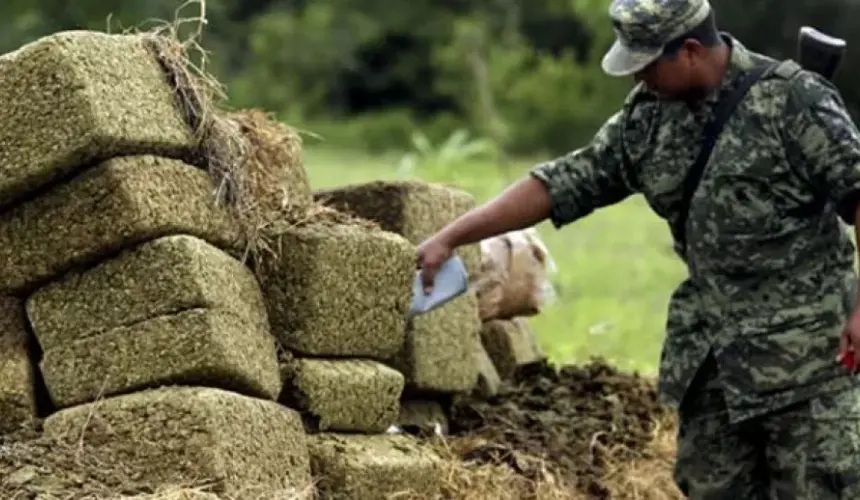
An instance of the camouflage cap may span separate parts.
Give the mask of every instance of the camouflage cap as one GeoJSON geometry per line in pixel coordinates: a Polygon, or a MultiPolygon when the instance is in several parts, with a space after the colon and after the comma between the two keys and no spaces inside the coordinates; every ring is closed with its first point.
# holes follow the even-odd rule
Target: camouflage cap
{"type": "Polygon", "coordinates": [[[707,0],[613,0],[609,10],[616,36],[616,41],[603,58],[602,67],[607,74],[614,76],[628,76],[644,68],[659,57],[667,43],[689,31],[705,20],[710,12],[711,7],[707,0]]]}

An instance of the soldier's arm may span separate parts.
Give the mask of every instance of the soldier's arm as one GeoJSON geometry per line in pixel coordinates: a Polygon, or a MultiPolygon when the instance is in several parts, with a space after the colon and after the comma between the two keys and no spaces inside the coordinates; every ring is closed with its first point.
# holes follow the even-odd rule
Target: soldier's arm
{"type": "Polygon", "coordinates": [[[860,234],[860,222],[858,218],[858,203],[860,199],[860,133],[850,117],[838,92],[831,83],[816,75],[802,74],[792,82],[783,113],[783,132],[786,151],[798,171],[817,192],[825,196],[835,204],[839,215],[846,223],[854,226],[860,234]]]}
{"type": "Polygon", "coordinates": [[[529,174],[512,185],[491,201],[466,213],[447,226],[439,235],[451,248],[474,243],[506,232],[527,228],[549,218],[557,228],[570,223],[589,214],[598,208],[619,202],[635,192],[625,168],[621,141],[623,113],[619,112],[606,121],[589,144],[568,154],[534,167],[529,174]]]}

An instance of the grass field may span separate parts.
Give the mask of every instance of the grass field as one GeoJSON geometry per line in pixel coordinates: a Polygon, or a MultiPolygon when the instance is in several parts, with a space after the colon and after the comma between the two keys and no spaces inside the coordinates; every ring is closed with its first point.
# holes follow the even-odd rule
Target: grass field
{"type": "MultiPolygon", "coordinates": [[[[558,272],[551,277],[558,298],[541,313],[530,321],[547,353],[557,362],[582,361],[593,355],[603,356],[623,369],[652,374],[656,371],[662,341],[669,294],[686,273],[681,262],[671,251],[668,229],[650,210],[641,198],[635,197],[615,206],[604,209],[558,232],[547,222],[537,227],[558,267],[558,272]]],[[[327,149],[309,143],[305,148],[305,163],[314,189],[380,179],[397,179],[397,157],[369,157],[360,153],[327,149]]],[[[526,170],[530,163],[521,162],[503,176],[498,166],[474,163],[440,177],[418,176],[430,180],[456,183],[483,201],[492,197],[526,170]]]]}

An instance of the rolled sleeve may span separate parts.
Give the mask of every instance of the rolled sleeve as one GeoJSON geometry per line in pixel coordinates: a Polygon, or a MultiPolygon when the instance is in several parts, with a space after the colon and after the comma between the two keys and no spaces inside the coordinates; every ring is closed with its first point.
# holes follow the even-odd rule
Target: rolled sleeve
{"type": "Polygon", "coordinates": [[[592,213],[596,209],[620,202],[635,192],[631,182],[624,155],[622,139],[623,121],[622,111],[614,115],[602,126],[589,145],[557,158],[537,165],[529,172],[532,176],[542,182],[550,193],[551,201],[551,210],[550,219],[555,227],[559,228],[592,213]]]}
{"type": "Polygon", "coordinates": [[[783,121],[786,150],[793,164],[810,184],[815,191],[833,202],[839,215],[847,224],[855,224],[855,214],[860,195],[860,135],[836,89],[828,82],[812,74],[802,74],[793,83],[787,98],[783,121]]]}

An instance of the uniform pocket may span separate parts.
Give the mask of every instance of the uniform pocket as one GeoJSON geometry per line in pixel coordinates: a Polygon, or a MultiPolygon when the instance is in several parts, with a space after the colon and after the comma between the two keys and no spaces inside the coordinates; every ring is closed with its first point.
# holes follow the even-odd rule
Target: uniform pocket
{"type": "Polygon", "coordinates": [[[741,173],[719,173],[713,178],[707,192],[703,194],[695,213],[691,213],[692,231],[691,244],[698,257],[698,262],[702,270],[737,279],[742,279],[748,276],[776,271],[783,266],[787,256],[791,254],[790,238],[786,239],[787,223],[781,212],[779,198],[774,190],[773,179],[753,174],[741,173]]]}
{"type": "Polygon", "coordinates": [[[777,322],[771,321],[744,322],[741,332],[720,351],[721,372],[739,389],[764,396],[828,380],[845,374],[844,369],[835,361],[842,325],[826,317],[795,317],[777,322]]]}
{"type": "Polygon", "coordinates": [[[855,386],[841,391],[820,394],[784,413],[776,414],[765,420],[765,430],[768,435],[768,459],[774,469],[780,472],[772,484],[775,489],[772,495],[778,498],[803,498],[827,500],[854,500],[860,497],[860,390],[855,386]]]}
{"type": "Polygon", "coordinates": [[[732,237],[751,236],[765,232],[778,223],[778,215],[773,188],[773,180],[766,177],[746,174],[719,174],[713,180],[713,197],[711,202],[713,219],[718,226],[719,233],[732,237]]]}
{"type": "Polygon", "coordinates": [[[860,494],[860,386],[847,390],[818,396],[810,401],[810,413],[812,428],[811,436],[815,440],[810,448],[809,467],[816,472],[822,483],[820,487],[825,495],[820,498],[860,498],[855,495],[860,494]]]}

